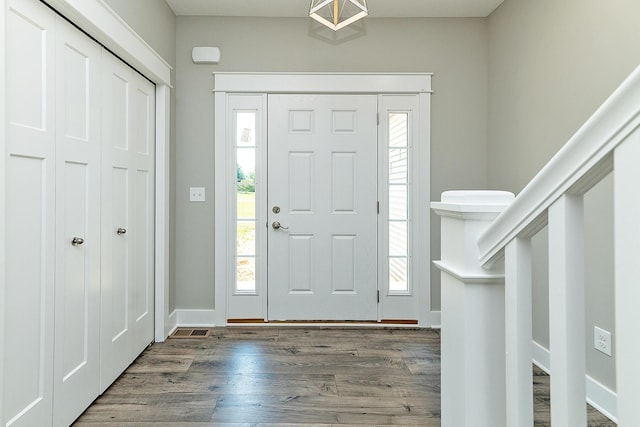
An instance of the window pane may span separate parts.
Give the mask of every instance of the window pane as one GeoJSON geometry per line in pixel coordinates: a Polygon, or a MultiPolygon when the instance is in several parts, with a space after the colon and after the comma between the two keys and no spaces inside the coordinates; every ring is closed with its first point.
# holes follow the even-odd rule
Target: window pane
{"type": "Polygon", "coordinates": [[[237,259],[236,291],[241,292],[255,292],[256,288],[255,281],[255,275],[256,267],[255,258],[247,257],[238,257],[237,259]]]}
{"type": "Polygon", "coordinates": [[[389,256],[404,256],[408,255],[407,248],[407,222],[389,222],[389,256]]]}
{"type": "Polygon", "coordinates": [[[389,260],[389,292],[408,292],[407,269],[407,258],[393,258],[389,260]]]}
{"type": "Polygon", "coordinates": [[[389,146],[394,147],[404,147],[408,146],[408,113],[389,113],[389,146]]]}
{"type": "Polygon", "coordinates": [[[238,221],[237,226],[237,246],[236,255],[255,255],[255,221],[238,221]]]}
{"type": "Polygon", "coordinates": [[[407,219],[407,186],[403,185],[395,185],[389,187],[389,219],[396,219],[403,220],[407,219]]]}
{"type": "Polygon", "coordinates": [[[255,146],[255,126],[256,112],[236,112],[236,146],[255,146]]]}
{"type": "Polygon", "coordinates": [[[253,148],[237,148],[237,167],[236,178],[238,187],[238,191],[247,192],[255,192],[255,182],[256,176],[255,166],[256,150],[253,148]]]}
{"type": "Polygon", "coordinates": [[[389,183],[407,183],[408,169],[408,149],[389,149],[389,183]]]}
{"type": "Polygon", "coordinates": [[[237,219],[255,219],[255,192],[241,192],[239,188],[237,195],[237,219]]]}

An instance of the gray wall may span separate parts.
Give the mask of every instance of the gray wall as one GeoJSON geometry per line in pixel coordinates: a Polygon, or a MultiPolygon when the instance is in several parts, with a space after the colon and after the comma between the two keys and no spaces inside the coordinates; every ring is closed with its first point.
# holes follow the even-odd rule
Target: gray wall
{"type": "MultiPolygon", "coordinates": [[[[170,227],[171,231],[170,241],[175,242],[175,203],[173,199],[175,192],[175,143],[176,139],[175,126],[176,109],[175,104],[175,76],[176,54],[175,44],[176,34],[176,18],[173,12],[164,0],[105,0],[107,4],[155,50],[173,69],[171,73],[171,83],[174,88],[171,92],[171,121],[170,125],[171,131],[170,139],[171,161],[170,167],[171,173],[170,227]]],[[[170,284],[169,307],[171,313],[175,308],[175,248],[173,244],[169,247],[170,255],[170,284]]]]}
{"type": "MultiPolygon", "coordinates": [[[[488,183],[492,187],[518,192],[553,155],[640,62],[640,38],[637,31],[640,18],[640,3],[636,0],[615,0],[600,2],[589,0],[507,0],[488,18],[489,50],[488,183]]],[[[615,390],[614,366],[613,360],[593,350],[593,325],[613,331],[612,247],[611,178],[607,178],[585,197],[587,305],[587,363],[590,376],[615,390]]],[[[534,306],[534,338],[548,348],[548,315],[545,249],[546,237],[544,233],[534,240],[535,261],[534,306]]]]}
{"type": "MultiPolygon", "coordinates": [[[[308,18],[236,18],[178,17],[176,50],[177,74],[177,146],[176,155],[177,187],[176,200],[177,228],[176,239],[177,309],[210,309],[214,307],[214,194],[213,113],[212,72],[223,71],[433,72],[432,123],[431,154],[432,198],[438,200],[442,191],[450,189],[485,188],[487,176],[486,160],[487,140],[487,32],[486,19],[366,19],[365,33],[345,41],[322,40],[323,33],[317,34],[311,31],[312,25],[308,18]],[[217,46],[221,48],[221,62],[217,65],[194,65],[190,59],[191,47],[200,45],[217,46]],[[206,186],[207,202],[194,204],[188,202],[188,186],[206,186]]],[[[432,221],[432,257],[438,260],[440,243],[439,222],[435,217],[432,221]]],[[[433,273],[434,308],[439,309],[439,275],[433,273]]]]}
{"type": "Polygon", "coordinates": [[[176,18],[173,12],[164,0],[106,0],[104,1],[166,61],[175,69],[175,60],[176,56],[175,47],[175,40],[176,18]]]}

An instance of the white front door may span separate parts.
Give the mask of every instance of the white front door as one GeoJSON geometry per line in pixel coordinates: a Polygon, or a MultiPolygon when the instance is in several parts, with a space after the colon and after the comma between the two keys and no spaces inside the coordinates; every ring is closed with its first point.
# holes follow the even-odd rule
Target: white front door
{"type": "Polygon", "coordinates": [[[377,95],[269,95],[268,102],[268,295],[268,320],[377,320],[377,123],[377,95]]]}

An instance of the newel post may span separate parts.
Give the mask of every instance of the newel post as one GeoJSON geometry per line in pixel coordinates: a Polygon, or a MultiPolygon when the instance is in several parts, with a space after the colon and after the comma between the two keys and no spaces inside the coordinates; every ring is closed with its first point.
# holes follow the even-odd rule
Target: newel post
{"type": "Polygon", "coordinates": [[[441,414],[443,427],[506,427],[505,365],[505,317],[504,266],[497,266],[490,270],[483,269],[479,261],[478,238],[501,212],[510,204],[514,197],[512,193],[497,191],[449,191],[442,194],[441,202],[432,202],[431,207],[441,218],[441,261],[433,261],[441,271],[441,311],[442,315],[441,348],[441,414]]]}

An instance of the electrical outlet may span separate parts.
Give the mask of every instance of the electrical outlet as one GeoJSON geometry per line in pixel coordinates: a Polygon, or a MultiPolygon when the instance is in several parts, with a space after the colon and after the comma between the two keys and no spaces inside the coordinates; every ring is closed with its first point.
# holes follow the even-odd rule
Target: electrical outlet
{"type": "Polygon", "coordinates": [[[190,187],[190,196],[189,198],[190,202],[204,202],[205,200],[205,188],[203,187],[190,187]]]}
{"type": "Polygon", "coordinates": [[[594,348],[599,351],[609,356],[612,356],[612,338],[611,333],[600,328],[596,326],[594,329],[594,348]]]}

